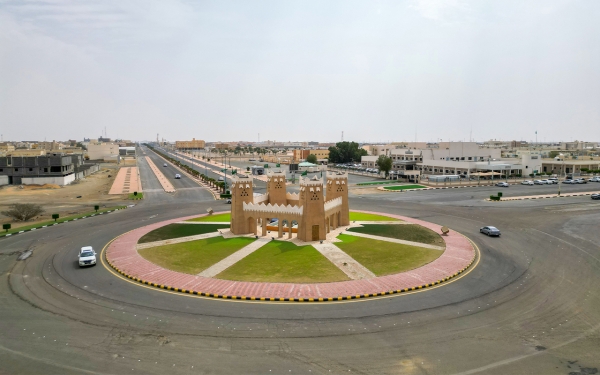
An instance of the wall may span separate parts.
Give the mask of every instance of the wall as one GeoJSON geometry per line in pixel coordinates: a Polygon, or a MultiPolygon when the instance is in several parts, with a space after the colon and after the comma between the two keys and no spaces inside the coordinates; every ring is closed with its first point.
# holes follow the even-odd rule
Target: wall
{"type": "Polygon", "coordinates": [[[9,180],[8,176],[0,176],[0,186],[5,185],[7,185],[9,180]]]}
{"type": "Polygon", "coordinates": [[[24,185],[34,185],[53,184],[63,186],[69,184],[75,180],[75,173],[67,176],[61,177],[23,177],[21,183],[24,185]]]}

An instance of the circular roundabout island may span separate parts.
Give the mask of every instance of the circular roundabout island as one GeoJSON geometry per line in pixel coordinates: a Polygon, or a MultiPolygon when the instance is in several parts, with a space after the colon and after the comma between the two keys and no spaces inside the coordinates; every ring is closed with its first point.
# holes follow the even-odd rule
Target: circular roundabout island
{"type": "Polygon", "coordinates": [[[291,220],[291,231],[287,220],[267,219],[257,223],[257,230],[250,234],[235,235],[230,228],[231,214],[227,212],[185,217],[165,221],[135,229],[116,238],[105,248],[105,259],[112,268],[120,274],[139,283],[167,290],[207,297],[238,300],[294,302],[324,302],[357,299],[409,292],[442,284],[464,273],[477,260],[477,250],[469,239],[452,230],[445,234],[439,225],[407,217],[364,211],[351,211],[349,215],[349,224],[330,228],[324,240],[302,241],[297,234],[297,223],[291,220]]]}

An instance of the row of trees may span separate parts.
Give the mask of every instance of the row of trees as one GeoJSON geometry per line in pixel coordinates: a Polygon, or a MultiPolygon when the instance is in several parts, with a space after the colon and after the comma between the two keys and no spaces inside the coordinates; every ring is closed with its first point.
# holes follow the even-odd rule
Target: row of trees
{"type": "Polygon", "coordinates": [[[154,149],[151,145],[146,144],[146,146],[153,150],[156,153],[169,161],[184,170],[192,176],[201,180],[210,186],[218,188],[222,193],[226,193],[225,188],[225,182],[215,180],[215,179],[201,173],[193,168],[182,162],[173,158],[172,157],[154,149]]]}

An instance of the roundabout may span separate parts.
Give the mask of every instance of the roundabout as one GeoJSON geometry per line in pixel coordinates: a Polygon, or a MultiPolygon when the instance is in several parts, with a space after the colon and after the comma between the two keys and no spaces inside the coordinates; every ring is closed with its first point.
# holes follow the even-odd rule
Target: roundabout
{"type": "MultiPolygon", "coordinates": [[[[446,227],[471,239],[482,254],[468,270],[440,285],[393,295],[318,303],[288,303],[276,301],[244,301],[201,296],[152,287],[120,275],[108,265],[79,269],[76,260],[79,247],[89,245],[99,251],[117,237],[153,224],[158,228],[217,206],[208,193],[199,197],[193,189],[179,191],[175,196],[149,191],[135,208],[0,240],[0,329],[0,368],[7,373],[81,374],[164,373],[332,374],[345,373],[376,374],[569,374],[598,369],[597,346],[600,323],[600,301],[597,289],[599,266],[598,231],[592,230],[600,218],[598,208],[577,197],[496,205],[482,201],[489,192],[483,188],[430,191],[349,198],[353,209],[418,220],[446,227]],[[502,230],[502,239],[479,235],[479,227],[493,224],[502,230]],[[25,250],[32,250],[32,256],[19,262],[18,255],[25,250]]],[[[236,251],[232,246],[229,253],[224,252],[192,272],[200,273],[236,251]]],[[[142,182],[147,185],[148,171],[142,168],[142,182]]],[[[387,234],[380,229],[372,236],[387,234]]],[[[367,265],[376,274],[380,269],[367,265]]]]}
{"type": "MultiPolygon", "coordinates": [[[[186,222],[186,220],[201,220],[214,225],[209,216],[199,217],[194,216],[173,219],[136,229],[114,239],[102,254],[109,265],[120,274],[141,284],[188,294],[225,299],[256,301],[303,302],[318,302],[339,301],[404,293],[438,285],[462,274],[473,264],[477,257],[475,246],[465,237],[453,231],[444,236],[438,236],[444,243],[444,248],[408,241],[399,240],[403,245],[417,245],[433,248],[430,252],[441,252],[434,260],[404,272],[382,276],[378,276],[366,269],[362,277],[355,280],[333,282],[293,283],[240,281],[211,277],[210,269],[215,267],[214,264],[196,275],[174,271],[153,263],[142,256],[138,250],[145,251],[152,248],[147,245],[167,246],[167,255],[174,256],[173,241],[179,244],[186,240],[200,242],[199,247],[206,244],[202,240],[209,238],[236,238],[226,229],[206,233],[202,228],[199,235],[139,244],[139,240],[164,228],[178,224],[186,229],[191,226],[198,227],[202,222],[186,222]]],[[[335,241],[339,241],[340,236],[348,236],[352,227],[364,227],[377,221],[360,221],[361,224],[354,224],[339,228],[335,236],[325,243],[307,243],[328,255],[332,248],[342,254],[333,254],[332,257],[340,256],[345,260],[340,267],[351,276],[345,269],[352,262],[357,262],[335,246],[335,241]]],[[[228,259],[236,258],[236,254],[243,253],[241,257],[247,257],[250,253],[246,250],[250,246],[252,252],[267,244],[281,241],[268,238],[260,240],[257,235],[256,243],[246,235],[246,246],[217,263],[218,273],[213,272],[213,277],[234,265],[230,261],[224,269],[219,263],[228,263],[228,259]]],[[[390,220],[386,226],[395,225],[403,225],[416,231],[417,226],[429,229],[432,233],[441,231],[441,226],[407,217],[388,214],[382,217],[390,220]]],[[[366,234],[367,238],[358,237],[366,241],[367,246],[377,240],[394,240],[388,238],[366,234]]],[[[382,213],[361,211],[356,213],[377,216],[382,213]]],[[[420,248],[413,246],[409,249],[417,252],[420,248]]],[[[392,257],[381,260],[389,263],[392,257]]],[[[242,260],[238,254],[236,262],[242,260]]],[[[261,268],[261,262],[254,267],[261,268]]],[[[357,268],[363,265],[353,265],[357,268]]],[[[342,272],[337,272],[343,277],[342,272]]]]}

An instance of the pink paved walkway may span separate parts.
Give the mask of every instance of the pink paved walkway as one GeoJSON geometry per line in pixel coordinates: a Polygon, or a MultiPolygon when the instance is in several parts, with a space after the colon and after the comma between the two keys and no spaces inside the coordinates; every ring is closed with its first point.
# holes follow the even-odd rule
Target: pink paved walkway
{"type": "MultiPolygon", "coordinates": [[[[159,227],[199,216],[195,215],[161,222],[136,229],[119,237],[111,243],[106,252],[106,257],[110,265],[121,273],[137,281],[167,289],[214,297],[236,299],[297,300],[330,300],[351,299],[377,295],[391,294],[438,284],[455,276],[470,266],[475,258],[475,250],[467,238],[451,230],[448,236],[443,237],[446,243],[446,249],[443,255],[434,261],[420,268],[402,273],[368,279],[339,282],[306,284],[278,283],[244,282],[215,279],[180,273],[164,269],[142,258],[136,251],[136,244],[143,235],[159,227]]],[[[416,219],[386,213],[385,215],[421,225],[439,233],[441,226],[416,219]]]]}
{"type": "Polygon", "coordinates": [[[110,189],[109,194],[126,194],[134,192],[142,192],[141,180],[139,180],[138,169],[137,167],[121,167],[110,189]]]}
{"type": "Polygon", "coordinates": [[[175,189],[171,183],[164,175],[160,169],[158,168],[150,158],[150,157],[146,156],[146,159],[151,169],[152,170],[159,181],[165,192],[175,192],[175,189]]]}

